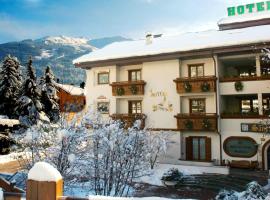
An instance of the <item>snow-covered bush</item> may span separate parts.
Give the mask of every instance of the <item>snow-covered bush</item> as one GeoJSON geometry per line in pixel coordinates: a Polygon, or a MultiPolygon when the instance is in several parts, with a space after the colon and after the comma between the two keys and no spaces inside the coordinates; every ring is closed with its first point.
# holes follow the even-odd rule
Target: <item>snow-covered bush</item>
{"type": "Polygon", "coordinates": [[[176,168],[172,168],[170,169],[166,172],[163,175],[161,179],[163,181],[171,181],[176,182],[181,181],[181,180],[183,177],[183,173],[182,173],[176,168]]]}
{"type": "MultiPolygon", "coordinates": [[[[134,179],[146,175],[150,167],[149,161],[153,155],[157,159],[161,150],[155,151],[154,147],[149,148],[149,138],[152,134],[146,129],[141,130],[139,120],[132,127],[126,130],[121,122],[103,118],[98,113],[88,112],[73,118],[72,122],[61,119],[58,124],[38,124],[29,128],[26,132],[14,135],[18,145],[17,150],[25,153],[20,158],[23,167],[28,171],[36,162],[45,161],[56,167],[63,177],[66,182],[83,182],[87,181],[91,183],[89,190],[94,191],[97,195],[114,196],[125,196],[129,193],[130,187],[133,183],[134,179]]],[[[161,143],[156,142],[156,146],[161,143]]]]}
{"type": "Polygon", "coordinates": [[[261,186],[255,181],[252,182],[248,184],[247,185],[246,190],[240,195],[242,199],[251,200],[255,199],[260,200],[264,200],[266,198],[267,194],[262,187],[263,186],[261,186]]]}
{"type": "Polygon", "coordinates": [[[133,183],[134,179],[142,176],[146,174],[149,167],[148,159],[147,135],[147,131],[139,129],[141,123],[135,123],[135,125],[128,129],[124,129],[122,123],[118,121],[110,121],[102,122],[103,118],[96,117],[93,119],[87,120],[92,128],[90,131],[92,136],[91,139],[90,152],[93,152],[89,155],[88,174],[89,178],[92,182],[93,189],[97,195],[112,196],[126,196],[129,192],[130,185],[133,183]]]}
{"type": "Polygon", "coordinates": [[[146,136],[147,142],[149,144],[147,144],[149,156],[149,161],[150,167],[152,170],[155,166],[160,156],[165,154],[166,153],[167,145],[167,134],[164,132],[156,132],[148,131],[147,134],[147,138],[146,136]]]}
{"type": "Polygon", "coordinates": [[[17,144],[16,150],[21,153],[18,159],[21,163],[21,167],[27,171],[31,169],[35,163],[41,161],[45,161],[55,166],[60,173],[64,176],[66,180],[71,179],[74,171],[80,164],[79,160],[83,159],[84,154],[86,151],[87,134],[82,127],[76,125],[76,120],[67,122],[68,121],[63,120],[57,124],[38,124],[28,128],[26,132],[15,134],[13,136],[17,144]]]}
{"type": "Polygon", "coordinates": [[[215,199],[218,200],[265,200],[267,196],[267,194],[261,186],[255,181],[254,181],[247,184],[246,189],[246,190],[242,192],[228,191],[224,190],[219,193],[216,197],[215,199]]]}
{"type": "Polygon", "coordinates": [[[214,198],[217,200],[238,200],[238,193],[234,191],[231,191],[223,190],[219,192],[219,194],[214,198]]]}

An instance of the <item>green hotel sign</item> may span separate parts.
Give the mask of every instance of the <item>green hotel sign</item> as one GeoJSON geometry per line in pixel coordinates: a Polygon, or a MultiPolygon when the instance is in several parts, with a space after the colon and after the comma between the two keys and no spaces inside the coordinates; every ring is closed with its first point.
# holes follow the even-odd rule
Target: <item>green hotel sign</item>
{"type": "Polygon", "coordinates": [[[252,3],[244,5],[240,5],[235,7],[229,7],[227,8],[228,16],[230,16],[241,15],[250,13],[261,12],[265,11],[270,10],[270,1],[263,1],[265,2],[252,3]]]}

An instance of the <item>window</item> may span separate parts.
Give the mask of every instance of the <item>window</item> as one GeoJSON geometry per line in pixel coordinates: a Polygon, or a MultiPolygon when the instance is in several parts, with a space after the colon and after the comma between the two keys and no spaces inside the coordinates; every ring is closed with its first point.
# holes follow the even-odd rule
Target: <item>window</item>
{"type": "Polygon", "coordinates": [[[129,114],[141,114],[142,112],[142,105],[141,101],[129,101],[129,114]]]}
{"type": "Polygon", "coordinates": [[[108,114],[109,112],[109,102],[98,102],[97,104],[97,108],[98,112],[100,112],[102,114],[108,114]]]}
{"type": "Polygon", "coordinates": [[[270,113],[270,98],[268,97],[264,97],[263,100],[263,108],[264,114],[265,114],[269,115],[270,113]]]}
{"type": "Polygon", "coordinates": [[[194,65],[189,65],[189,77],[200,77],[204,76],[204,64],[198,64],[194,65]]]}
{"type": "Polygon", "coordinates": [[[109,84],[109,73],[107,72],[101,72],[103,73],[98,73],[98,84],[109,84]]]}
{"type": "Polygon", "coordinates": [[[250,113],[250,112],[254,113],[258,113],[258,99],[242,99],[241,102],[241,113],[250,113]]]}
{"type": "Polygon", "coordinates": [[[197,137],[195,138],[196,137],[192,138],[192,148],[193,160],[206,160],[206,138],[202,137],[197,137]]]}
{"type": "Polygon", "coordinates": [[[190,102],[190,113],[205,113],[205,99],[191,99],[190,102]]]}
{"type": "Polygon", "coordinates": [[[204,161],[211,161],[211,142],[211,138],[205,137],[201,137],[196,136],[192,137],[186,137],[186,158],[187,160],[204,161]]]}
{"type": "Polygon", "coordinates": [[[139,69],[137,70],[130,70],[128,71],[129,81],[136,81],[141,80],[141,70],[139,69]]]}

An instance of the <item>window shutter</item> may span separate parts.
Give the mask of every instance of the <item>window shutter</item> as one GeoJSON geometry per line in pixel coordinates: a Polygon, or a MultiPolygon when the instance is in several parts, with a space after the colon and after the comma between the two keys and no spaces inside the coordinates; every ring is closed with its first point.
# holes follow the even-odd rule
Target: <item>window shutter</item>
{"type": "Polygon", "coordinates": [[[192,160],[193,159],[192,148],[192,138],[190,137],[186,137],[186,160],[192,160]]]}
{"type": "Polygon", "coordinates": [[[207,137],[206,140],[206,161],[210,162],[212,158],[211,153],[211,138],[207,137]]]}
{"type": "Polygon", "coordinates": [[[130,100],[128,103],[128,113],[131,114],[132,114],[132,102],[130,100]]]}

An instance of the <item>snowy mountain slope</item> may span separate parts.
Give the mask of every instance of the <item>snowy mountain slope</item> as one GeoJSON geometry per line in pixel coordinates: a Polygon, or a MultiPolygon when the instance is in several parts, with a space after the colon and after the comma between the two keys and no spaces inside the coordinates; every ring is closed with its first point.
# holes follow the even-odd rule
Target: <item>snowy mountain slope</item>
{"type": "MultiPolygon", "coordinates": [[[[78,85],[80,83],[85,80],[85,72],[82,70],[74,67],[71,61],[83,55],[91,52],[97,48],[92,45],[92,40],[85,38],[79,38],[63,36],[49,36],[34,40],[30,39],[16,42],[12,42],[0,44],[0,62],[8,54],[14,55],[21,61],[21,65],[25,66],[30,55],[33,57],[33,63],[36,70],[38,76],[43,75],[46,66],[50,66],[55,74],[60,80],[61,83],[74,84],[78,85]]],[[[94,38],[93,43],[97,45],[99,49],[106,45],[116,41],[128,40],[122,37],[118,37],[95,39],[94,38]]]]}

